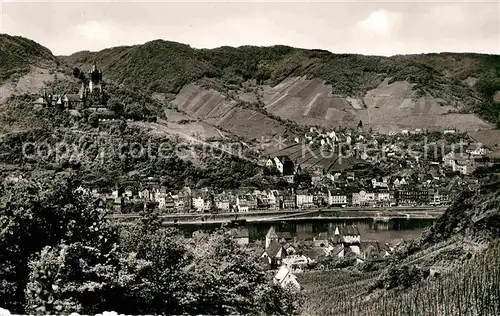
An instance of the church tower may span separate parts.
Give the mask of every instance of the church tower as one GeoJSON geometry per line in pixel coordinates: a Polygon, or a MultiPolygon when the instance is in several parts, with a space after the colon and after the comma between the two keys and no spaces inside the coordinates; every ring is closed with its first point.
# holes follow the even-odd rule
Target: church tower
{"type": "Polygon", "coordinates": [[[102,92],[102,74],[101,70],[98,69],[95,63],[94,64],[94,65],[90,71],[89,72],[89,92],[91,93],[95,90],[93,89],[98,89],[101,94],[102,92]]]}
{"type": "Polygon", "coordinates": [[[269,247],[273,241],[278,242],[278,236],[275,231],[274,227],[272,225],[268,231],[265,238],[265,247],[266,249],[269,248],[269,247]]]}

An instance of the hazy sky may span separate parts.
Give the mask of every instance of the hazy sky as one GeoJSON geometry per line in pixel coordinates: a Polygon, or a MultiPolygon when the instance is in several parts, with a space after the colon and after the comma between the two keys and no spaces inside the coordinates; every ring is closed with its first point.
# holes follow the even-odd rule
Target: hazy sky
{"type": "Polygon", "coordinates": [[[393,1],[383,2],[378,1],[280,2],[151,2],[145,3],[135,2],[57,1],[41,3],[10,0],[1,0],[0,32],[28,37],[51,49],[54,54],[63,55],[82,50],[99,50],[113,46],[139,44],[155,39],[163,39],[186,43],[198,48],[211,48],[226,45],[234,46],[247,45],[267,46],[277,44],[282,44],[306,48],[319,48],[337,52],[385,55],[442,51],[500,53],[500,6],[498,1],[480,2],[393,1]]]}

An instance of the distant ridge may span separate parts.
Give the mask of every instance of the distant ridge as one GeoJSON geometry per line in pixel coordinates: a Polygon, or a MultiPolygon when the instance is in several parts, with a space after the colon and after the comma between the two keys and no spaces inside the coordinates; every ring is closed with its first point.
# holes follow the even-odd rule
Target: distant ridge
{"type": "Polygon", "coordinates": [[[500,125],[500,56],[469,53],[438,53],[387,57],[352,54],[334,54],[324,50],[315,49],[309,50],[280,45],[265,47],[246,46],[209,49],[196,49],[184,44],[162,40],[155,40],[139,45],[108,48],[98,52],[83,51],[67,56],[54,57],[49,50],[25,38],[0,35],[1,50],[0,57],[1,80],[28,72],[31,65],[46,63],[46,67],[89,68],[96,62],[103,70],[107,79],[133,90],[155,95],[168,108],[178,109],[195,118],[247,139],[255,139],[263,135],[283,134],[289,121],[300,126],[343,127],[355,127],[361,120],[365,127],[384,133],[403,129],[424,128],[430,131],[453,128],[463,131],[472,131],[490,129],[500,125]],[[248,125],[242,124],[246,117],[251,120],[248,125]]]}

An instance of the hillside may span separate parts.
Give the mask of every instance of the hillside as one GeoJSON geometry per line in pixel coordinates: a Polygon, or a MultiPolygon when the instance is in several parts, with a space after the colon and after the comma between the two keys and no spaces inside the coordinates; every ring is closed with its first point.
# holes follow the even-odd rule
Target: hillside
{"type": "MultiPolygon", "coordinates": [[[[468,113],[472,111],[491,123],[497,123],[500,110],[497,93],[500,89],[500,57],[491,55],[450,53],[385,57],[342,54],[333,54],[325,51],[299,49],[285,46],[259,47],[244,46],[239,48],[225,47],[214,49],[194,49],[186,45],[160,40],[156,40],[142,45],[112,48],[97,52],[81,52],[62,58],[67,64],[87,67],[95,61],[103,66],[105,71],[113,80],[134,88],[162,94],[167,103],[197,117],[206,117],[213,123],[223,125],[228,121],[236,122],[231,116],[240,101],[248,102],[275,116],[295,122],[300,125],[339,126],[353,127],[362,119],[365,126],[384,132],[406,128],[427,128],[432,129],[455,128],[467,131],[492,128],[489,124],[468,113]]],[[[246,117],[254,112],[240,114],[246,117]]]]}
{"type": "Polygon", "coordinates": [[[472,131],[490,129],[499,122],[500,106],[500,57],[493,55],[446,53],[438,54],[412,55],[387,57],[332,53],[320,50],[307,50],[284,46],[262,47],[223,47],[215,49],[195,49],[180,43],[158,40],[141,45],[110,48],[97,52],[82,51],[69,56],[56,57],[46,48],[26,38],[1,35],[0,40],[2,51],[0,57],[1,103],[5,103],[11,95],[37,93],[49,83],[60,80],[70,80],[72,68],[88,69],[95,61],[103,70],[106,81],[151,96],[165,107],[191,119],[248,140],[258,140],[288,133],[300,133],[301,126],[342,127],[355,127],[361,120],[365,127],[384,133],[403,129],[426,128],[430,130],[457,129],[461,131],[472,131]]]}
{"type": "Polygon", "coordinates": [[[18,36],[11,36],[4,34],[0,34],[0,104],[5,103],[12,95],[29,94],[39,93],[48,83],[67,78],[66,75],[69,71],[61,62],[58,58],[53,55],[50,50],[31,40],[18,36]]]}
{"type": "Polygon", "coordinates": [[[32,66],[43,64],[51,64],[55,65],[59,64],[59,61],[48,49],[33,41],[19,36],[11,36],[4,34],[0,34],[0,82],[8,78],[13,74],[20,75],[25,74],[30,68],[32,66]]]}
{"type": "Polygon", "coordinates": [[[303,315],[420,315],[498,315],[500,308],[497,299],[500,287],[500,267],[499,263],[500,245],[500,184],[498,177],[491,175],[496,169],[490,169],[480,192],[474,193],[464,192],[422,236],[399,248],[394,255],[383,261],[367,261],[350,270],[309,272],[297,275],[307,297],[303,315]]]}

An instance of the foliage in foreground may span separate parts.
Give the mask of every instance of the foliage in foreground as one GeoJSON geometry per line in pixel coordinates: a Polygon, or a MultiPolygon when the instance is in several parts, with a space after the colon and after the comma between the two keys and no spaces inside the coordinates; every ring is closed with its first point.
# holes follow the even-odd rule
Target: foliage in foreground
{"type": "Polygon", "coordinates": [[[129,314],[241,314],[289,315],[298,313],[300,301],[294,293],[272,285],[256,262],[249,260],[250,256],[236,244],[225,231],[218,232],[198,243],[183,238],[176,232],[161,228],[158,218],[149,214],[136,226],[123,229],[121,236],[94,206],[90,198],[81,190],[76,189],[78,184],[72,177],[60,175],[51,179],[31,179],[3,184],[0,208],[0,218],[2,225],[0,236],[0,305],[16,313],[49,314],[64,314],[74,312],[90,314],[108,310],[129,314]]]}

